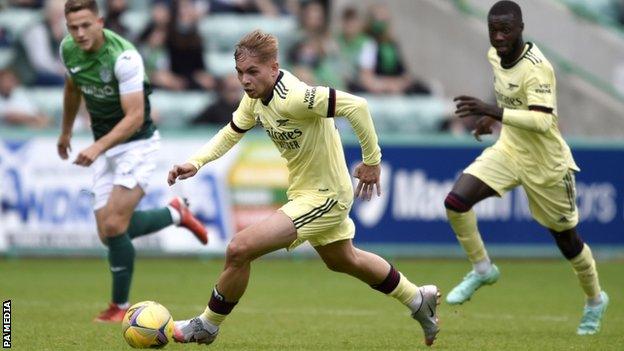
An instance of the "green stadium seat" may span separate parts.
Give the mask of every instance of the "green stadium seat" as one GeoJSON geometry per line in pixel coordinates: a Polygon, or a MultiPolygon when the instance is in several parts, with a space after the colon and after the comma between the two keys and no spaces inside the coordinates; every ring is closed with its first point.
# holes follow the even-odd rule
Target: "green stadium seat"
{"type": "Polygon", "coordinates": [[[437,132],[442,122],[452,109],[447,101],[436,97],[424,96],[394,96],[362,95],[368,102],[370,111],[374,121],[377,131],[385,133],[403,133],[407,134],[430,133],[437,132]]]}
{"type": "Polygon", "coordinates": [[[21,34],[23,30],[42,20],[42,15],[40,11],[25,9],[9,8],[4,10],[0,11],[0,27],[6,28],[16,39],[21,34]]]}
{"type": "Polygon", "coordinates": [[[15,51],[11,48],[0,48],[0,69],[3,69],[9,67],[12,63],[15,56],[15,51]]]}
{"type": "Polygon", "coordinates": [[[204,60],[208,69],[209,73],[217,77],[221,77],[231,73],[235,73],[235,65],[233,53],[234,52],[208,51],[204,53],[204,60]]]}
{"type": "Polygon", "coordinates": [[[150,11],[125,11],[121,17],[121,23],[127,27],[131,38],[137,38],[146,27],[149,22],[150,18],[150,11]]]}
{"type": "Polygon", "coordinates": [[[200,33],[205,41],[205,50],[214,51],[225,51],[232,52],[236,43],[246,34],[251,31],[257,29],[276,35],[283,45],[280,46],[285,47],[296,38],[297,26],[296,18],[287,16],[279,17],[268,17],[260,15],[228,15],[210,15],[201,20],[199,26],[200,33]]]}
{"type": "Polygon", "coordinates": [[[215,100],[214,92],[190,91],[175,92],[163,90],[155,90],[150,99],[153,109],[156,110],[159,117],[159,125],[165,127],[182,127],[187,126],[191,119],[201,112],[206,106],[215,100]]]}
{"type": "Polygon", "coordinates": [[[37,87],[28,89],[28,95],[32,102],[37,106],[40,111],[54,119],[59,124],[62,118],[63,98],[63,88],[47,88],[37,87]]]}

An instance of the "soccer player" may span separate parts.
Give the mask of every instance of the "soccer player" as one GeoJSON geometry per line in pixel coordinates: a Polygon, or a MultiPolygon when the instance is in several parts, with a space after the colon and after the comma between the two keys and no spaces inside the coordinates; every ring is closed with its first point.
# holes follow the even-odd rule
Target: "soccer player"
{"type": "Polygon", "coordinates": [[[94,319],[99,322],[120,322],[129,305],[128,298],[132,275],[135,253],[131,239],[155,232],[172,224],[187,228],[205,245],[208,239],[206,229],[192,214],[182,199],[174,198],[167,207],[146,211],[135,211],[136,206],[144,195],[148,180],[156,165],[155,155],[160,145],[160,137],[150,117],[150,105],[148,97],[151,91],[145,76],[142,59],[132,44],[113,32],[103,28],[103,20],[98,14],[98,8],[95,0],[68,0],[65,5],[65,14],[69,35],[60,44],[60,54],[67,71],[65,82],[62,130],[56,147],[61,159],[68,159],[73,125],[82,97],[84,99],[91,118],[91,125],[95,142],[77,154],[74,164],[85,167],[94,166],[94,208],[98,234],[103,243],[108,246],[108,256],[112,278],[112,304],[94,319]]]}
{"type": "Polygon", "coordinates": [[[244,36],[236,46],[234,57],[239,80],[245,92],[231,122],[224,127],[202,148],[184,164],[174,166],[168,177],[168,184],[194,176],[203,165],[220,157],[239,141],[247,131],[260,124],[286,160],[289,174],[288,202],[269,217],[235,234],[227,248],[225,266],[214,288],[207,307],[202,314],[190,320],[176,322],[175,339],[180,342],[212,343],[218,334],[220,325],[235,306],[246,290],[252,260],[282,248],[292,249],[306,241],[312,245],[330,270],[348,274],[364,282],[373,288],[398,300],[410,309],[412,317],[418,321],[424,331],[426,345],[432,345],[439,330],[436,309],[441,294],[434,284],[417,287],[385,260],[375,254],[358,249],[352,243],[356,227],[348,214],[353,201],[354,193],[343,152],[339,133],[332,118],[340,116],[346,117],[353,127],[362,148],[363,162],[357,165],[354,172],[359,181],[355,191],[355,196],[370,200],[375,191],[380,196],[380,168],[381,154],[369,109],[364,99],[331,88],[308,86],[290,73],[280,69],[278,61],[278,42],[274,36],[256,30],[244,36]]]}
{"type": "Polygon", "coordinates": [[[501,136],[494,145],[486,149],[460,176],[445,200],[448,220],[460,243],[473,265],[473,269],[446,297],[449,304],[460,304],[470,299],[479,287],[495,283],[499,278],[499,268],[491,263],[479,233],[475,214],[472,207],[483,199],[493,196],[500,196],[519,185],[523,187],[529,199],[529,207],[535,220],[550,231],[564,257],[569,260],[587,298],[582,318],[577,333],[581,335],[594,334],[600,330],[600,322],[608,303],[608,296],[600,287],[595,263],[589,246],[583,242],[576,230],[578,214],[575,202],[575,172],[579,171],[568,146],[562,138],[557,126],[556,85],[553,67],[535,44],[523,41],[522,34],[524,26],[520,7],[512,1],[500,1],[493,5],[488,14],[489,37],[492,46],[487,54],[495,75],[494,88],[498,106],[488,104],[474,97],[462,96],[455,98],[457,105],[456,114],[460,117],[479,116],[473,135],[480,141],[480,135],[491,133],[491,125],[497,121],[502,122],[501,136]]]}

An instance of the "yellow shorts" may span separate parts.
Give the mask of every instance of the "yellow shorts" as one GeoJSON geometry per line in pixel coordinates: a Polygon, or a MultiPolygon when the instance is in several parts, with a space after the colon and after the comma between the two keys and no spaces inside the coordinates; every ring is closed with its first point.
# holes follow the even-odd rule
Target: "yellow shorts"
{"type": "Polygon", "coordinates": [[[521,185],[527,195],[532,216],[536,221],[545,227],[557,231],[564,231],[575,227],[578,223],[578,213],[576,205],[576,191],[574,170],[569,170],[561,180],[551,186],[537,186],[526,179],[521,167],[512,159],[501,151],[493,148],[488,148],[470,165],[463,172],[475,176],[493,189],[501,196],[515,187],[521,185]]]}
{"type": "Polygon", "coordinates": [[[299,196],[289,201],[279,209],[292,219],[297,231],[297,239],[289,246],[288,251],[308,240],[312,246],[323,246],[337,241],[354,238],[355,232],[355,226],[352,220],[348,215],[350,210],[350,205],[346,205],[334,199],[315,196],[299,196]]]}

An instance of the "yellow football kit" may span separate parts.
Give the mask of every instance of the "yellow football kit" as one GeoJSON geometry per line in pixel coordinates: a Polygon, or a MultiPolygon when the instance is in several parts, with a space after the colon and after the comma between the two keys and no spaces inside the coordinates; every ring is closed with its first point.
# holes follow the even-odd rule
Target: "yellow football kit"
{"type": "Polygon", "coordinates": [[[310,87],[285,70],[280,71],[271,95],[265,100],[249,98],[246,94],[234,113],[232,122],[224,128],[189,161],[198,168],[222,155],[240,140],[244,132],[260,124],[286,160],[289,173],[288,203],[281,207],[282,211],[292,219],[297,231],[297,240],[292,244],[291,249],[307,240],[314,246],[324,245],[340,240],[354,238],[355,227],[348,215],[353,201],[353,189],[339,134],[332,117],[344,117],[348,118],[361,144],[363,161],[369,165],[378,165],[382,159],[371,117],[365,99],[326,87],[310,87]]]}
{"type": "Polygon", "coordinates": [[[575,203],[575,190],[574,175],[579,169],[574,161],[569,147],[563,139],[558,128],[558,118],[556,102],[556,83],[553,68],[536,45],[530,42],[525,44],[524,54],[515,62],[504,67],[494,48],[489,48],[488,57],[494,72],[494,87],[498,106],[504,109],[501,134],[498,140],[493,146],[486,149],[464,172],[476,176],[501,195],[518,185],[522,185],[527,194],[532,215],[538,222],[548,228],[560,231],[575,227],[578,222],[578,215],[575,203]]]}

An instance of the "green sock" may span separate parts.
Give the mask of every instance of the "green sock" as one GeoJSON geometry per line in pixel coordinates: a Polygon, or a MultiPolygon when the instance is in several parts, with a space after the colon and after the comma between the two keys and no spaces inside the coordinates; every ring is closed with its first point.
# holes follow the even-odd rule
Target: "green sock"
{"type": "Polygon", "coordinates": [[[131,239],[155,232],[168,226],[174,223],[170,211],[168,207],[164,207],[162,208],[145,211],[134,211],[133,215],[131,218],[127,231],[130,238],[131,239]]]}
{"type": "Polygon", "coordinates": [[[124,234],[108,238],[108,247],[109,249],[108,256],[110,268],[112,275],[112,303],[121,304],[128,302],[129,293],[132,277],[135,251],[128,235],[125,232],[124,234]]]}

